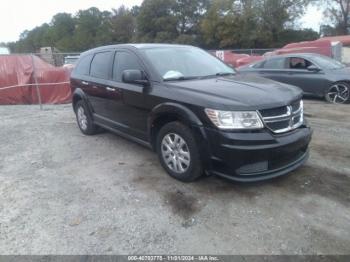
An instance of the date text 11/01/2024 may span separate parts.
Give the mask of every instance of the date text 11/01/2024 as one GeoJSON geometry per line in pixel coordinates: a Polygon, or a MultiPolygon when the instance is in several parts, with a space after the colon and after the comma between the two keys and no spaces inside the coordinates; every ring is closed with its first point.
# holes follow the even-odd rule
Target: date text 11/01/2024
{"type": "Polygon", "coordinates": [[[128,256],[128,261],[219,261],[219,258],[215,256],[202,255],[196,256],[178,256],[170,255],[164,256],[158,255],[156,256],[128,256]]]}

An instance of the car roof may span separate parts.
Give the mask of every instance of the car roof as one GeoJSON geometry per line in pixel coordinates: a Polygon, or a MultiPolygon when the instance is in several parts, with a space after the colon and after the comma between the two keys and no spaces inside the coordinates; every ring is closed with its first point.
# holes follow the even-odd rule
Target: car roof
{"type": "Polygon", "coordinates": [[[194,48],[194,46],[187,45],[169,44],[148,43],[141,43],[135,44],[132,43],[128,44],[121,44],[104,46],[98,47],[87,51],[83,53],[84,55],[87,54],[93,53],[109,49],[124,48],[144,49],[164,48],[172,48],[177,47],[179,48],[190,47],[194,48]]]}
{"type": "Polygon", "coordinates": [[[295,56],[308,58],[312,57],[310,58],[317,56],[322,56],[322,55],[315,53],[291,53],[289,54],[278,55],[270,56],[265,57],[265,59],[280,58],[284,58],[297,57],[295,56]]]}

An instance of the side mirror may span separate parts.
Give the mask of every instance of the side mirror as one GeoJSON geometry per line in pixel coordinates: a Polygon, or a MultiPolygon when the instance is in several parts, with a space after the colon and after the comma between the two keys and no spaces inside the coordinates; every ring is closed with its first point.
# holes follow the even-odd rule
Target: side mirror
{"type": "Polygon", "coordinates": [[[122,81],[125,83],[134,84],[138,84],[145,85],[149,83],[149,82],[142,71],[138,70],[124,70],[122,76],[122,81]]]}
{"type": "Polygon", "coordinates": [[[321,69],[314,65],[310,65],[307,69],[309,71],[313,72],[317,72],[321,71],[321,69]]]}

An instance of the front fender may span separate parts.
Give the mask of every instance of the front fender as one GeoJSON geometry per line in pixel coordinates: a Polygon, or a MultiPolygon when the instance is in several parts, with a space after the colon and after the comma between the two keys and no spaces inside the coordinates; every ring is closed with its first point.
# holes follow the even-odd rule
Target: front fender
{"type": "Polygon", "coordinates": [[[154,107],[150,114],[148,118],[148,131],[151,131],[154,121],[156,121],[159,117],[163,117],[167,115],[174,115],[180,120],[184,123],[190,126],[194,125],[197,126],[203,126],[203,124],[201,120],[195,115],[195,113],[185,106],[180,104],[170,102],[166,102],[158,105],[154,107]]]}
{"type": "Polygon", "coordinates": [[[155,139],[154,134],[154,123],[160,118],[166,118],[168,115],[170,119],[174,117],[180,121],[189,127],[190,127],[193,133],[198,144],[201,155],[205,169],[208,162],[208,153],[210,149],[208,147],[208,143],[204,142],[208,139],[202,122],[196,114],[190,109],[184,105],[170,102],[166,102],[156,106],[151,112],[148,119],[148,132],[151,143],[154,150],[155,150],[155,139]]]}

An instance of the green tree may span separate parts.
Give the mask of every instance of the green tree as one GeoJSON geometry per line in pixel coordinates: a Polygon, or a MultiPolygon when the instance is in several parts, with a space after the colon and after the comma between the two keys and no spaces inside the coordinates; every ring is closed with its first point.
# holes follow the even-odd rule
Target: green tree
{"type": "Polygon", "coordinates": [[[73,37],[75,29],[75,21],[72,16],[71,14],[65,13],[59,13],[54,16],[51,22],[47,32],[47,36],[49,43],[48,45],[57,47],[60,50],[70,50],[74,49],[74,44],[73,37]]]}
{"type": "Polygon", "coordinates": [[[206,12],[209,5],[209,0],[199,0],[195,1],[191,0],[176,0],[174,7],[173,13],[176,18],[177,24],[178,37],[173,41],[181,44],[198,44],[200,37],[200,24],[202,19],[206,12]]]}
{"type": "Polygon", "coordinates": [[[225,47],[230,44],[226,42],[231,41],[232,37],[233,25],[234,27],[232,4],[233,6],[233,0],[213,0],[205,16],[201,22],[200,28],[205,46],[210,48],[219,47],[225,47]]]}
{"type": "Polygon", "coordinates": [[[201,24],[201,29],[205,44],[209,47],[213,47],[217,46],[221,48],[227,48],[231,47],[236,48],[273,47],[277,47],[286,41],[282,39],[286,34],[285,30],[294,29],[294,23],[304,12],[309,0],[300,0],[296,1],[292,0],[214,0],[201,24]]]}
{"type": "Polygon", "coordinates": [[[327,25],[322,29],[327,29],[327,33],[333,35],[345,35],[349,34],[350,24],[350,0],[319,0],[321,1],[316,1],[315,0],[316,4],[324,3],[326,6],[325,12],[325,16],[329,18],[330,21],[333,26],[327,25]]]}
{"type": "Polygon", "coordinates": [[[275,47],[281,45],[281,35],[285,29],[293,29],[296,20],[302,16],[305,12],[305,10],[310,1],[310,0],[264,0],[260,1],[255,1],[257,6],[256,10],[258,10],[257,15],[259,18],[258,25],[259,23],[259,38],[265,37],[266,41],[266,45],[275,47]]]}
{"type": "Polygon", "coordinates": [[[173,11],[175,7],[175,0],[144,0],[140,8],[139,14],[137,18],[137,32],[138,34],[137,39],[142,42],[171,42],[178,36],[177,27],[177,20],[175,16],[173,11]]]}
{"type": "Polygon", "coordinates": [[[176,0],[174,6],[173,12],[177,20],[177,27],[179,34],[197,34],[199,24],[201,19],[206,12],[209,5],[209,0],[199,0],[195,1],[191,0],[176,0]]]}
{"type": "MultiPolygon", "coordinates": [[[[115,43],[140,42],[163,42],[200,45],[205,48],[249,48],[278,47],[287,43],[302,40],[311,40],[318,37],[317,33],[311,30],[300,30],[296,28],[295,21],[303,14],[308,2],[317,0],[182,0],[144,0],[141,6],[135,6],[129,9],[122,6],[111,11],[101,11],[94,7],[85,10],[81,10],[75,15],[64,13],[56,14],[49,24],[44,24],[21,34],[19,41],[8,44],[13,52],[36,52],[40,47],[47,46],[55,47],[64,52],[77,51],[83,51],[97,46],[115,43]]],[[[343,27],[338,23],[334,31],[343,27]]],[[[318,0],[322,1],[346,1],[344,0],[318,0]]]]}
{"type": "Polygon", "coordinates": [[[111,13],[106,11],[102,13],[98,8],[93,7],[86,10],[79,11],[76,17],[76,21],[74,37],[74,42],[76,49],[85,50],[95,47],[101,44],[108,44],[112,42],[111,31],[111,27],[110,23],[108,19],[111,17],[111,13]]]}
{"type": "Polygon", "coordinates": [[[111,23],[112,37],[113,43],[127,43],[132,42],[135,34],[136,27],[136,23],[135,18],[132,12],[123,6],[121,6],[121,7],[117,9],[113,9],[113,14],[111,18],[111,23]]]}
{"type": "Polygon", "coordinates": [[[283,46],[287,44],[295,42],[308,41],[312,41],[317,39],[320,37],[319,33],[318,33],[311,29],[303,29],[299,30],[291,29],[287,29],[282,31],[279,35],[279,46],[283,46]]]}
{"type": "Polygon", "coordinates": [[[324,25],[321,25],[320,29],[320,33],[321,35],[326,37],[329,36],[333,36],[337,35],[337,29],[331,25],[327,24],[322,24],[324,25]]]}
{"type": "Polygon", "coordinates": [[[130,10],[131,13],[133,17],[137,17],[139,15],[140,11],[140,6],[134,5],[136,6],[133,6],[130,10]]]}
{"type": "Polygon", "coordinates": [[[46,46],[50,44],[50,41],[47,34],[50,26],[46,23],[29,31],[25,31],[21,34],[20,39],[15,45],[11,47],[11,51],[17,53],[28,52],[37,52],[40,47],[46,46]]]}

